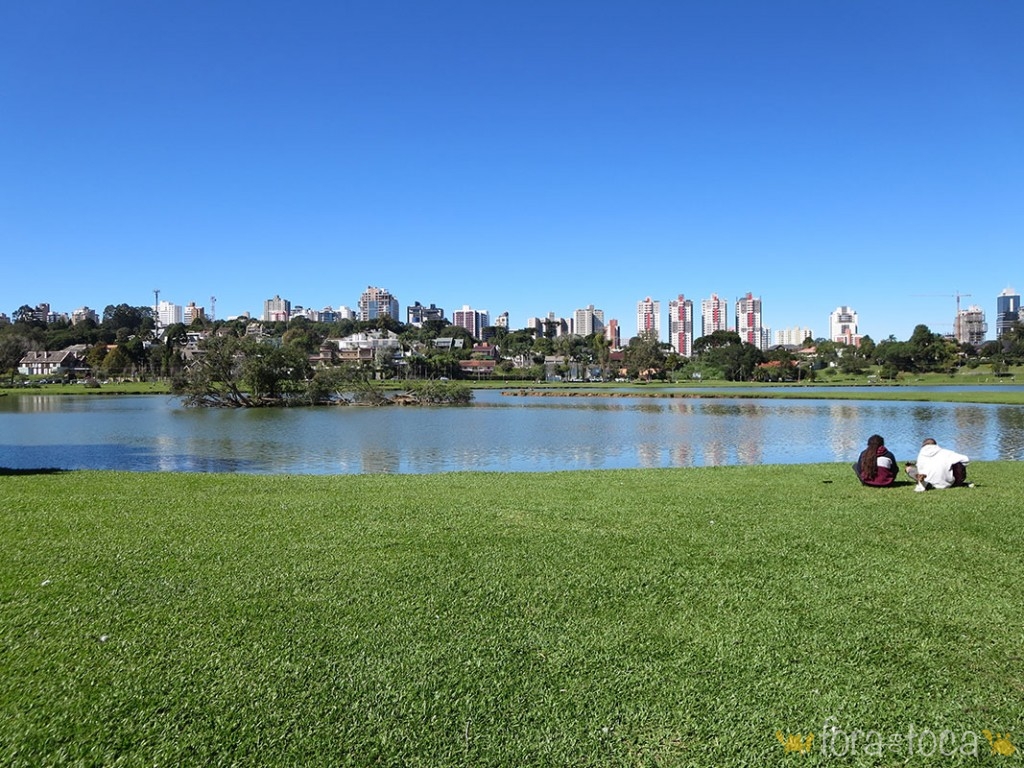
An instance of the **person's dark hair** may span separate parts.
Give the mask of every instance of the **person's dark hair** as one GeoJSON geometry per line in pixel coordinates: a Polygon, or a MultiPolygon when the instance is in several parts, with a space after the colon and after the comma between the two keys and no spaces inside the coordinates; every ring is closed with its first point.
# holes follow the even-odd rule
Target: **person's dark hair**
{"type": "Polygon", "coordinates": [[[869,480],[874,479],[877,473],[877,459],[879,451],[878,449],[884,446],[884,440],[882,436],[875,434],[868,438],[866,450],[862,453],[861,462],[861,474],[864,479],[869,480]]]}

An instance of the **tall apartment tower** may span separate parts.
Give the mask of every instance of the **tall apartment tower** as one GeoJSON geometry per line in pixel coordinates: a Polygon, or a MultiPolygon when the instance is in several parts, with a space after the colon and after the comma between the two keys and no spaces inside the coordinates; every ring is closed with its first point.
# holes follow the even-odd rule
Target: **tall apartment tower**
{"type": "Polygon", "coordinates": [[[653,300],[648,296],[644,300],[637,302],[637,336],[647,332],[653,331],[656,337],[660,340],[660,301],[653,300]]]}
{"type": "Polygon", "coordinates": [[[749,343],[762,350],[767,349],[767,334],[762,321],[762,302],[760,298],[755,298],[749,292],[745,296],[738,298],[735,304],[735,328],[742,342],[749,343]]]}
{"type": "Polygon", "coordinates": [[[575,310],[573,316],[573,333],[582,336],[588,336],[594,333],[603,333],[604,329],[604,312],[595,308],[593,304],[585,308],[575,310]]]}
{"type": "Polygon", "coordinates": [[[262,320],[266,322],[279,321],[288,321],[291,310],[291,302],[286,299],[282,299],[278,294],[271,299],[264,300],[264,308],[262,320]]]}
{"type": "Polygon", "coordinates": [[[954,334],[958,343],[971,345],[977,347],[985,342],[988,329],[983,310],[975,304],[959,311],[954,326],[954,334]]]}
{"type": "Polygon", "coordinates": [[[860,336],[858,334],[858,315],[851,307],[843,305],[839,307],[829,315],[829,340],[850,345],[859,345],[860,336]]]}
{"type": "Polygon", "coordinates": [[[463,305],[462,309],[453,311],[452,316],[452,324],[464,328],[471,334],[473,338],[479,340],[483,338],[483,329],[490,325],[489,314],[487,311],[478,311],[473,309],[468,305],[463,305]]]}
{"type": "Polygon", "coordinates": [[[186,325],[191,325],[196,319],[205,318],[205,309],[201,306],[197,306],[193,300],[183,309],[183,318],[182,322],[186,325]]]}
{"type": "Polygon", "coordinates": [[[618,320],[612,317],[607,324],[604,333],[609,342],[610,348],[613,350],[619,350],[621,347],[621,340],[618,320]]]}
{"type": "Polygon", "coordinates": [[[683,357],[691,357],[693,350],[693,305],[692,300],[686,299],[682,293],[677,298],[669,301],[669,340],[674,350],[683,357]]]}
{"type": "Polygon", "coordinates": [[[173,324],[180,323],[183,321],[183,316],[182,307],[171,302],[165,301],[160,301],[157,306],[157,317],[156,319],[158,327],[163,328],[173,324]]]}
{"type": "Polygon", "coordinates": [[[1012,288],[1006,287],[997,298],[996,327],[996,338],[1000,337],[1010,330],[1015,322],[1024,321],[1021,315],[1020,295],[1014,292],[1012,288]]]}
{"type": "Polygon", "coordinates": [[[707,336],[716,331],[728,331],[728,318],[727,301],[721,298],[716,294],[712,294],[710,298],[701,301],[701,336],[707,336]]]}
{"type": "Polygon", "coordinates": [[[358,319],[362,321],[374,320],[383,316],[387,316],[399,321],[399,305],[397,299],[386,289],[369,286],[361,295],[358,304],[358,319]]]}

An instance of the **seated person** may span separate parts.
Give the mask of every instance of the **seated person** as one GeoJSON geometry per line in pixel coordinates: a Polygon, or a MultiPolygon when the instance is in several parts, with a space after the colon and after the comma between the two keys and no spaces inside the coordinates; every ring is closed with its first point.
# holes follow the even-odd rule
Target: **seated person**
{"type": "Polygon", "coordinates": [[[862,484],[875,487],[885,487],[893,485],[898,474],[898,465],[894,456],[885,446],[883,437],[876,434],[868,438],[866,449],[862,452],[853,467],[862,484]]]}
{"type": "Polygon", "coordinates": [[[917,482],[916,492],[932,489],[945,489],[958,486],[971,486],[966,479],[969,460],[967,456],[939,446],[933,438],[928,438],[923,441],[916,463],[908,462],[906,469],[908,475],[917,482]]]}

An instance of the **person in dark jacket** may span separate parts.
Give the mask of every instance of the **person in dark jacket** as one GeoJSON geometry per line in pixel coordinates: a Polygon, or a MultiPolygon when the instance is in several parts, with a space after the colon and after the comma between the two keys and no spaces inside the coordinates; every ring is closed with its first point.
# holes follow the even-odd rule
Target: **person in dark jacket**
{"type": "Polygon", "coordinates": [[[893,485],[899,473],[898,464],[893,454],[885,446],[883,437],[875,434],[868,437],[867,446],[853,466],[854,470],[862,484],[874,487],[887,487],[893,485]]]}

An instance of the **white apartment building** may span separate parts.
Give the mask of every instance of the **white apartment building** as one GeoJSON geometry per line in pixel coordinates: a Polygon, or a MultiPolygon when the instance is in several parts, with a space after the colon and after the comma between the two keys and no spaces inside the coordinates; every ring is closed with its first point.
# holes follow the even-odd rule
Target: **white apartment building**
{"type": "Polygon", "coordinates": [[[71,321],[73,325],[87,320],[91,320],[95,323],[99,324],[99,317],[96,311],[86,306],[84,306],[77,309],[71,313],[71,321]]]}
{"type": "Polygon", "coordinates": [[[860,337],[858,333],[858,315],[851,307],[843,305],[839,307],[830,314],[829,321],[829,341],[855,345],[859,345],[860,337]]]}
{"type": "Polygon", "coordinates": [[[795,326],[791,328],[776,330],[774,333],[774,344],[778,346],[793,346],[797,347],[802,346],[805,340],[814,338],[813,331],[809,328],[795,326]]]}
{"type": "Polygon", "coordinates": [[[708,336],[717,331],[728,331],[728,308],[727,301],[721,298],[716,294],[712,294],[710,298],[701,301],[701,336],[708,336]]]}
{"type": "Polygon", "coordinates": [[[577,335],[584,336],[588,336],[594,333],[603,333],[604,329],[604,312],[595,308],[593,304],[585,308],[575,310],[573,315],[572,332],[577,335]]]}
{"type": "Polygon", "coordinates": [[[693,300],[686,299],[683,294],[679,294],[677,298],[669,301],[669,340],[674,350],[683,357],[691,357],[693,353],[693,300]]]}
{"type": "Polygon", "coordinates": [[[637,336],[647,332],[653,331],[656,337],[660,340],[660,301],[652,300],[649,296],[643,300],[637,302],[637,336]]]}
{"type": "Polygon", "coordinates": [[[173,324],[183,323],[183,308],[179,305],[166,301],[160,301],[157,306],[157,315],[156,319],[157,327],[163,328],[173,324]]]}
{"type": "Polygon", "coordinates": [[[749,291],[745,296],[738,298],[735,304],[735,329],[739,336],[741,341],[751,344],[762,350],[767,349],[768,330],[764,327],[762,317],[762,302],[760,297],[755,298],[749,291]]]}

